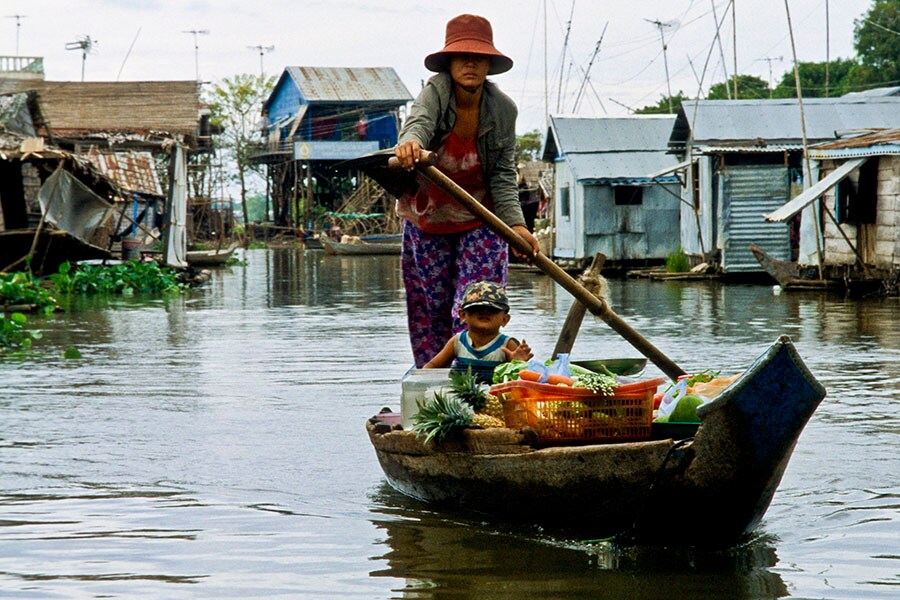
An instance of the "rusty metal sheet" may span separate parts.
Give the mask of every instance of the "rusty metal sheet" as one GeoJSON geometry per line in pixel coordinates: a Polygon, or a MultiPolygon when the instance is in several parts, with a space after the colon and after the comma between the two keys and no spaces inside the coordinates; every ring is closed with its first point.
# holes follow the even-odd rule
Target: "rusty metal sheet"
{"type": "Polygon", "coordinates": [[[93,153],[82,156],[87,159],[102,173],[113,181],[121,188],[126,191],[155,196],[163,197],[164,193],[156,169],[154,160],[150,152],[119,152],[101,154],[93,153]]]}

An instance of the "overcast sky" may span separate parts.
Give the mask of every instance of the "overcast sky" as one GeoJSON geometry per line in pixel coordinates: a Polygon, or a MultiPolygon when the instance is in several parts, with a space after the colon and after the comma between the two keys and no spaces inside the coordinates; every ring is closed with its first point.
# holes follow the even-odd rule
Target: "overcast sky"
{"type": "MultiPolygon", "coordinates": [[[[238,73],[260,73],[260,52],[254,46],[275,47],[262,55],[265,73],[278,76],[285,66],[392,66],[414,96],[429,73],[422,64],[424,56],[443,47],[445,21],[464,11],[482,15],[492,21],[496,46],[516,62],[511,72],[493,78],[520,106],[518,133],[544,128],[545,111],[572,113],[579,90],[583,88],[578,114],[619,116],[654,102],[668,92],[659,30],[651,21],[663,22],[671,90],[694,96],[709,55],[703,89],[724,78],[722,55],[729,76],[733,68],[733,31],[729,0],[715,0],[715,12],[724,25],[720,31],[722,50],[714,43],[715,25],[712,0],[575,0],[566,55],[562,61],[565,35],[573,0],[546,0],[547,51],[544,42],[544,0],[367,0],[3,0],[4,19],[0,23],[0,54],[15,55],[17,42],[19,56],[43,56],[47,80],[81,80],[82,59],[79,50],[66,50],[66,44],[89,36],[98,43],[86,60],[86,81],[186,80],[195,78],[195,36],[198,45],[200,79],[213,82],[238,73]],[[584,75],[605,26],[606,32],[586,85],[584,75]],[[207,34],[184,33],[191,30],[206,30],[207,34]]],[[[790,66],[791,50],[785,0],[735,0],[738,72],[768,79],[770,63],[776,81],[790,66]]],[[[825,61],[828,40],[831,59],[853,57],[853,21],[867,11],[872,0],[788,0],[799,61],[825,61]],[[829,13],[830,35],[826,36],[826,5],[829,13]]]]}

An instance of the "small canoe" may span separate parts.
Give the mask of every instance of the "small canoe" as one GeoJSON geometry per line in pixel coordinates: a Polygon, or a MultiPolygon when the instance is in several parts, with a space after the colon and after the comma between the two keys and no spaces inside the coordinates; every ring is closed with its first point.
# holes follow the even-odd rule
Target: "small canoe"
{"type": "Polygon", "coordinates": [[[224,265],[239,246],[238,242],[233,242],[227,248],[223,248],[210,250],[188,250],[186,253],[186,262],[191,266],[205,266],[224,265]]]}
{"type": "Polygon", "coordinates": [[[337,242],[326,237],[321,237],[321,241],[326,254],[335,255],[400,255],[402,244],[398,242],[367,242],[360,240],[355,243],[345,243],[337,242]]]}
{"type": "Polygon", "coordinates": [[[458,438],[425,445],[414,432],[402,430],[388,418],[373,417],[366,423],[369,437],[388,482],[397,490],[421,501],[557,528],[585,538],[619,536],[623,539],[671,544],[725,547],[739,543],[758,526],[770,503],[803,428],[823,398],[826,391],[805,366],[788,337],[782,336],[735,381],[715,398],[698,409],[700,424],[693,436],[682,440],[658,435],[647,440],[617,443],[540,447],[532,431],[505,429],[465,429],[458,438]]]}

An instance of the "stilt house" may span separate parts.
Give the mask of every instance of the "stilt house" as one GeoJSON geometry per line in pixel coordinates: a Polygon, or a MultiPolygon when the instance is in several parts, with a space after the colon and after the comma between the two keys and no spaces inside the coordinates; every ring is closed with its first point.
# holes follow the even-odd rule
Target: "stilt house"
{"type": "Polygon", "coordinates": [[[411,94],[391,67],[350,68],[346,67],[286,67],[263,106],[265,144],[255,152],[254,160],[267,164],[269,185],[275,223],[308,229],[315,225],[311,222],[313,205],[333,212],[360,183],[358,175],[349,177],[333,169],[336,163],[396,145],[399,128],[399,109],[412,100],[411,94]]]}

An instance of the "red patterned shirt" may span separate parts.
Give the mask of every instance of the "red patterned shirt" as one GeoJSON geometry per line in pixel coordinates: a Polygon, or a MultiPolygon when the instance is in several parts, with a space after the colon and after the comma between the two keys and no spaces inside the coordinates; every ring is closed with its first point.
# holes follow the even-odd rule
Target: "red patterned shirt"
{"type": "MultiPolygon", "coordinates": [[[[406,194],[398,202],[398,212],[401,217],[411,222],[424,232],[432,234],[443,234],[456,233],[472,229],[480,225],[481,221],[445,192],[420,175],[417,174],[418,190],[414,195],[406,194]]],[[[464,139],[452,131],[436,151],[438,157],[436,166],[451,179],[489,209],[493,211],[493,202],[485,185],[483,170],[476,148],[476,138],[464,139]]]]}

